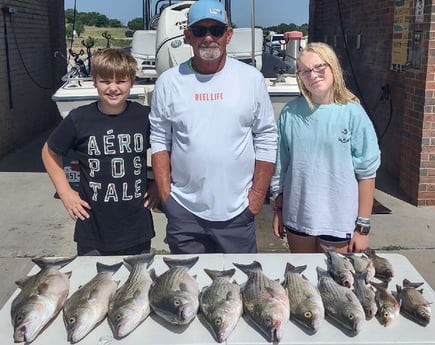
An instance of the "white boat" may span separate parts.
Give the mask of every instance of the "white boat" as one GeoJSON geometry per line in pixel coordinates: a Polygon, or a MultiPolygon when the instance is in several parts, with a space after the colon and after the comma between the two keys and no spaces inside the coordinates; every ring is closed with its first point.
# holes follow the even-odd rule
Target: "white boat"
{"type": "MultiPolygon", "coordinates": [[[[189,8],[194,1],[156,0],[144,0],[144,22],[145,30],[136,31],[132,39],[131,52],[138,62],[138,70],[135,84],[130,93],[130,99],[148,105],[150,104],[155,81],[162,72],[192,57],[193,53],[191,47],[183,41],[183,31],[187,24],[187,16],[189,8]]],[[[272,101],[276,118],[286,102],[300,93],[296,81],[293,64],[263,52],[263,34],[262,29],[252,27],[242,28],[234,28],[234,33],[231,41],[227,48],[227,55],[251,64],[261,71],[276,66],[275,72],[269,72],[265,77],[268,91],[272,101]]],[[[98,99],[97,91],[93,85],[91,78],[80,75],[75,67],[63,78],[64,83],[54,94],[51,99],[56,103],[62,117],[65,118],[71,110],[81,105],[87,104],[98,99]]],[[[225,0],[225,7],[231,20],[231,0],[225,0]]],[[[254,0],[252,6],[251,16],[254,17],[254,0]]]]}

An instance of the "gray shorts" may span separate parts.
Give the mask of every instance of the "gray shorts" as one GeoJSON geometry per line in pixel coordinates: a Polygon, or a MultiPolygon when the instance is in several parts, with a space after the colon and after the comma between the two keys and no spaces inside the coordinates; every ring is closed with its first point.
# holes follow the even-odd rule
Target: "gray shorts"
{"type": "Polygon", "coordinates": [[[247,207],[240,215],[226,221],[211,221],[205,220],[196,216],[184,208],[170,196],[169,197],[163,207],[168,220],[166,230],[166,240],[172,254],[188,254],[211,253],[256,253],[257,249],[255,231],[255,220],[254,216],[247,207]]]}

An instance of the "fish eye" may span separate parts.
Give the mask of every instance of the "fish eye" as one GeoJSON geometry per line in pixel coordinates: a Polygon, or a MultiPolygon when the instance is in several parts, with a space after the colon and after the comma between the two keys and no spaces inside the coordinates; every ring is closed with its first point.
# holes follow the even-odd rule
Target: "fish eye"
{"type": "Polygon", "coordinates": [[[309,319],[310,318],[312,317],[312,313],[309,311],[308,311],[304,313],[304,317],[309,319]]]}
{"type": "Polygon", "coordinates": [[[176,299],[175,301],[174,299],[174,305],[177,307],[181,305],[181,304],[180,300],[176,299]]]}
{"type": "Polygon", "coordinates": [[[68,319],[68,323],[71,324],[75,323],[76,321],[76,317],[71,317],[68,319]]]}
{"type": "Polygon", "coordinates": [[[214,322],[216,326],[220,326],[222,323],[222,319],[220,318],[216,318],[214,322]]]}
{"type": "Polygon", "coordinates": [[[121,314],[116,314],[115,318],[117,321],[121,320],[122,316],[121,314]]]}
{"type": "Polygon", "coordinates": [[[352,320],[354,319],[354,315],[353,314],[349,314],[348,317],[351,321],[352,320]]]}
{"type": "Polygon", "coordinates": [[[266,325],[267,326],[271,326],[273,324],[272,319],[270,316],[267,316],[264,321],[266,325]]]}

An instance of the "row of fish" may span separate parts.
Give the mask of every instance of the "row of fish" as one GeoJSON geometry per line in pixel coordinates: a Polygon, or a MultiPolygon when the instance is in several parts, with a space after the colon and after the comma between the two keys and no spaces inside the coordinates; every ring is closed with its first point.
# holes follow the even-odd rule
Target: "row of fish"
{"type": "Polygon", "coordinates": [[[213,282],[201,290],[195,277],[188,272],[197,262],[198,256],[186,259],[162,257],[169,269],[159,276],[149,267],[153,261],[154,253],[128,257],[114,265],[97,264],[97,274],[68,298],[70,272],[64,273],[60,270],[75,258],[40,258],[32,260],[42,269],[35,275],[23,278],[16,284],[22,289],[12,303],[11,314],[15,342],[31,343],[62,309],[68,341],[73,344],[79,342],[107,317],[115,338],[120,339],[130,334],[145,320],[152,311],[172,325],[185,325],[190,323],[199,312],[205,320],[217,342],[224,342],[234,329],[243,313],[269,342],[280,342],[289,317],[309,333],[315,333],[322,325],[325,315],[351,335],[359,334],[365,320],[377,315],[382,324],[387,325],[401,312],[406,316],[424,326],[430,322],[430,305],[419,288],[422,284],[412,283],[405,279],[402,286],[396,286],[395,297],[386,288],[393,275],[391,265],[383,263],[389,272],[382,268],[378,274],[371,267],[377,265],[374,250],[362,256],[356,255],[343,256],[327,249],[326,256],[327,270],[317,267],[317,287],[301,274],[307,266],[294,267],[290,262],[286,265],[283,284],[268,277],[263,271],[260,263],[255,261],[247,265],[237,263],[233,265],[247,275],[247,281],[241,286],[231,279],[235,272],[234,268],[223,271],[204,269],[213,282]],[[119,287],[119,281],[113,280],[113,276],[123,264],[129,271],[128,279],[119,287]],[[376,283],[371,279],[377,276],[383,281],[376,283]]]}

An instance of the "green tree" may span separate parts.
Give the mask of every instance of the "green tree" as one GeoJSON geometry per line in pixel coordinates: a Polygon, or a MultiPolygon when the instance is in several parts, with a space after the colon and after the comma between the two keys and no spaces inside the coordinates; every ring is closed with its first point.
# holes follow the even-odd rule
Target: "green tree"
{"type": "Polygon", "coordinates": [[[128,28],[131,30],[143,30],[144,26],[144,22],[142,18],[135,18],[131,20],[127,23],[128,28]]]}
{"type": "Polygon", "coordinates": [[[85,31],[85,27],[83,23],[80,21],[76,21],[75,26],[74,28],[78,36],[79,38],[84,31],[85,31]]]}
{"type": "Polygon", "coordinates": [[[122,24],[120,20],[116,19],[109,19],[108,22],[108,26],[113,28],[117,28],[122,27],[122,24]]]}
{"type": "Polygon", "coordinates": [[[98,27],[108,27],[108,24],[109,20],[107,16],[102,14],[98,14],[95,20],[95,26],[98,27]]]}

